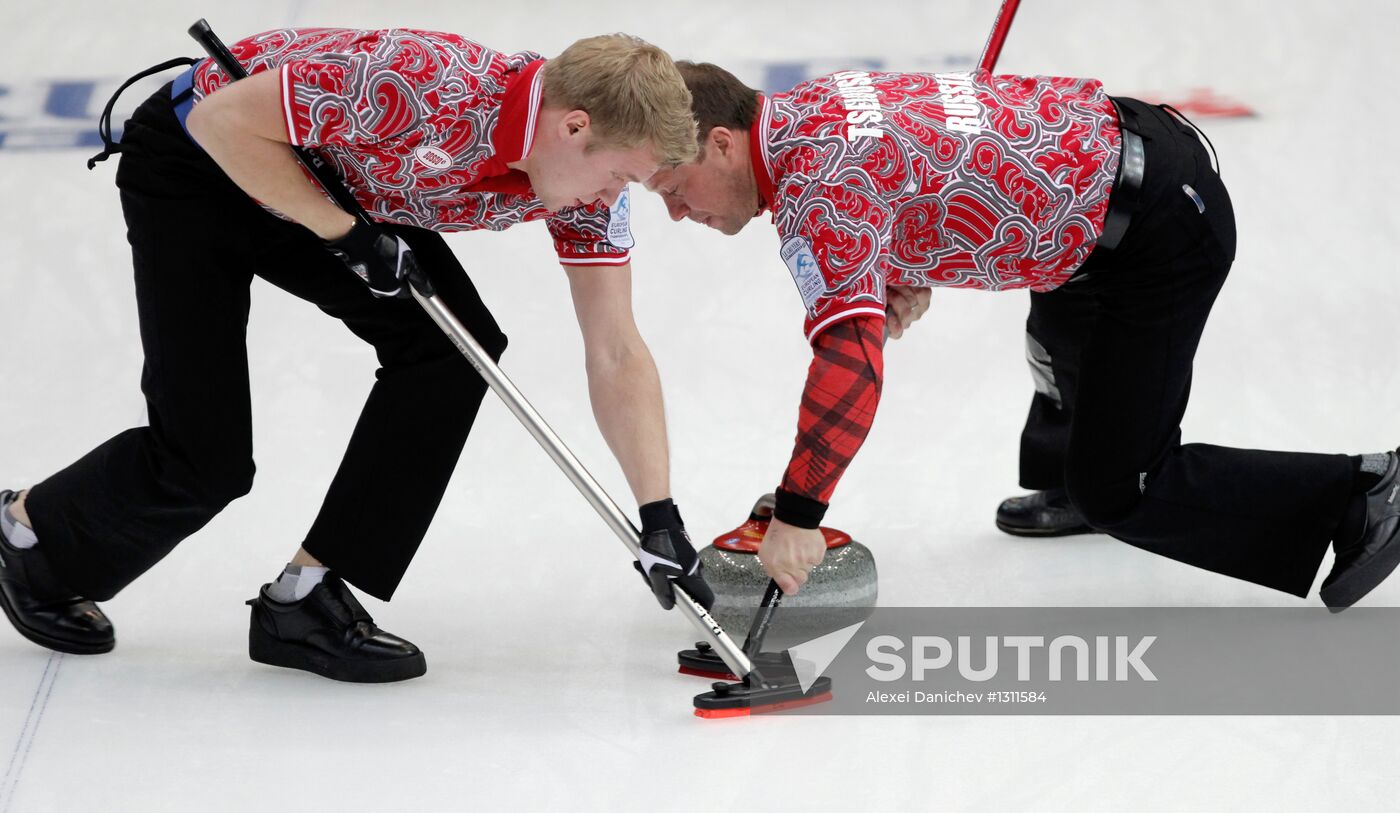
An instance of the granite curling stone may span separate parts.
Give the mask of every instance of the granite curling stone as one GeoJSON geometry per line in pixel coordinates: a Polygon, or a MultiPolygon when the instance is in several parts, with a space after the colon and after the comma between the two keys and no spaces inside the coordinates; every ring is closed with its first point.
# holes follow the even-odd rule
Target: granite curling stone
{"type": "MultiPolygon", "coordinates": [[[[877,602],[878,590],[876,563],[870,550],[840,530],[821,527],[828,548],[821,563],[810,574],[808,581],[795,596],[784,596],[774,617],[772,629],[775,639],[799,640],[819,636],[865,619],[877,602]]],[[[741,642],[748,631],[770,578],[756,555],[767,529],[775,501],[771,493],[757,501],[748,521],[716,539],[699,553],[706,580],[716,594],[712,613],[732,638],[741,642]]]]}

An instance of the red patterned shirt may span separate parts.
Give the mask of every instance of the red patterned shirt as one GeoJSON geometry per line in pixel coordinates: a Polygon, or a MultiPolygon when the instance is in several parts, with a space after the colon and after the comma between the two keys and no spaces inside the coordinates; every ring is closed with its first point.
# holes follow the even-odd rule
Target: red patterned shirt
{"type": "MultiPolygon", "coordinates": [[[[561,262],[572,265],[615,265],[627,262],[632,240],[627,225],[627,191],[611,208],[599,205],[549,212],[532,192],[527,175],[506,165],[529,154],[540,105],[543,57],[531,52],[503,54],[454,34],[408,30],[284,29],[248,37],[229,48],[250,73],[279,70],[288,139],[294,145],[314,148],[333,165],[364,208],[376,219],[439,231],[498,230],[526,221],[545,219],[561,262]]],[[[228,78],[210,59],[198,64],[193,80],[196,101],[227,83],[228,78]]]]}
{"type": "Polygon", "coordinates": [[[777,518],[804,527],[817,526],[838,482],[870,431],[880,396],[883,373],[883,331],[886,285],[1051,290],[1064,283],[1089,255],[1102,229],[1119,160],[1120,138],[1114,107],[1095,80],[958,74],[907,74],[848,71],[810,81],[761,101],[749,144],[760,194],[781,234],[781,252],[807,309],[805,331],[815,351],[800,406],[794,451],[778,491],[777,518]]]}
{"type": "Polygon", "coordinates": [[[968,74],[918,74],[847,71],[803,83],[791,90],[762,100],[751,138],[754,167],[764,204],[771,209],[782,240],[781,251],[807,308],[806,332],[809,340],[836,321],[861,313],[883,317],[886,285],[1051,290],[1064,282],[1087,257],[1101,231],[1119,159],[1120,139],[1114,107],[1096,80],[968,74]]]}

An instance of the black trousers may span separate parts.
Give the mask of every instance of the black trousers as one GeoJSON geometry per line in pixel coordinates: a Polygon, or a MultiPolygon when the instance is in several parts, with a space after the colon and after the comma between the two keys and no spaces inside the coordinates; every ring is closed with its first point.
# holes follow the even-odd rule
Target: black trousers
{"type": "MultiPolygon", "coordinates": [[[[141,379],[150,425],[122,432],[31,490],[27,505],[44,555],[66,586],[91,599],[108,600],[251,487],[254,475],[246,334],[251,280],[255,275],[317,306],[374,347],[380,367],[338,471],[303,545],[311,554],[367,593],[388,600],[401,580],[442,498],[486,389],[486,384],[414,301],[377,299],[305,228],[270,215],[241,192],[185,134],[171,111],[168,86],[147,100],[126,124],[117,179],[132,252],[144,366],[141,379]]],[[[425,230],[394,227],[415,251],[442,298],[492,356],[499,358],[507,341],[442,237],[425,230]]]]}
{"type": "Polygon", "coordinates": [[[1063,487],[1091,525],[1129,544],[1202,568],[1305,597],[1349,498],[1353,474],[1346,456],[1261,451],[1182,443],[1180,425],[1189,397],[1193,359],[1212,306],[1235,256],[1235,225],[1229,197],[1197,136],[1164,110],[1132,100],[1119,99],[1145,141],[1146,163],[1142,205],[1117,249],[1095,251],[1073,279],[1050,293],[1032,293],[1026,340],[1036,389],[1021,442],[1021,486],[1037,490],[1063,487]]]}

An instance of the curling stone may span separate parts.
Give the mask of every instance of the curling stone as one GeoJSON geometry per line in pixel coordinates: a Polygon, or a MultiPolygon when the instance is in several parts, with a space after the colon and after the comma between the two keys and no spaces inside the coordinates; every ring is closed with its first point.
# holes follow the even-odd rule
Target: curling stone
{"type": "MultiPolygon", "coordinates": [[[[876,564],[870,550],[840,530],[821,527],[828,548],[822,562],[810,574],[808,581],[795,596],[784,596],[772,623],[778,637],[805,641],[865,619],[876,604],[878,593],[876,564]]],[[[744,640],[770,578],[756,555],[772,515],[774,496],[768,493],[756,503],[748,521],[731,532],[721,535],[699,553],[705,576],[716,596],[711,613],[737,643],[744,640]]]]}

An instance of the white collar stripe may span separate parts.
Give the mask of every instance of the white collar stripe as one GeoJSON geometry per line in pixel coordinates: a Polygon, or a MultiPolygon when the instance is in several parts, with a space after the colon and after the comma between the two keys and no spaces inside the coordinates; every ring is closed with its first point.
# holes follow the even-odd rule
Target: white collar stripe
{"type": "Polygon", "coordinates": [[[530,92],[529,109],[526,122],[523,144],[522,158],[528,156],[532,148],[532,144],[542,97],[542,81],[544,65],[533,76],[530,92]]]}

